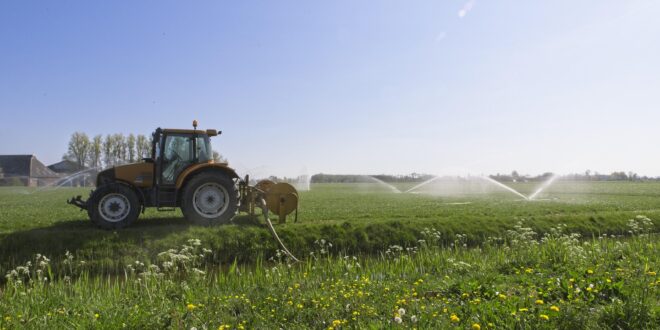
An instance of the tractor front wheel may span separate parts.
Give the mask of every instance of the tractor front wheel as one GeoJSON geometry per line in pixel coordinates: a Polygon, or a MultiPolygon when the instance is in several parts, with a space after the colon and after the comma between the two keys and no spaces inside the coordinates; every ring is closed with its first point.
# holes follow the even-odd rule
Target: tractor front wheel
{"type": "Polygon", "coordinates": [[[195,223],[201,225],[215,225],[228,223],[238,212],[239,204],[239,192],[234,180],[222,174],[215,172],[206,172],[195,176],[186,184],[181,197],[181,208],[185,217],[195,223]]]}
{"type": "Polygon", "coordinates": [[[138,218],[140,210],[140,202],[136,193],[130,188],[122,184],[114,183],[96,188],[89,200],[90,205],[88,209],[88,213],[93,223],[104,229],[117,229],[127,227],[138,218]]]}

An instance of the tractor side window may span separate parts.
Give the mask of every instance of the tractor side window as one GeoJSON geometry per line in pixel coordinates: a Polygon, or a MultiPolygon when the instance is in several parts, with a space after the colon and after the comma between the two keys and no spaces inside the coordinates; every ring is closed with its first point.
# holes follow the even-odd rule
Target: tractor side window
{"type": "Polygon", "coordinates": [[[163,150],[163,159],[162,182],[166,184],[173,184],[178,176],[193,160],[192,138],[185,136],[170,135],[166,137],[163,150]]]}
{"type": "Polygon", "coordinates": [[[197,151],[197,157],[200,163],[204,163],[207,162],[212,159],[212,151],[211,146],[209,142],[209,138],[206,136],[202,137],[197,137],[196,143],[197,151]]]}
{"type": "Polygon", "coordinates": [[[155,144],[154,149],[152,153],[152,158],[156,159],[154,160],[159,160],[161,156],[160,149],[160,141],[157,141],[155,144]]]}

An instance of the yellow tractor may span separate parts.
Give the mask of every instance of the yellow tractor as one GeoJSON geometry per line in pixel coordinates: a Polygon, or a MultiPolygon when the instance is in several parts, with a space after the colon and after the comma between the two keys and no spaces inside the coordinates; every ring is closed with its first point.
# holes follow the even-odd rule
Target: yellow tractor
{"type": "Polygon", "coordinates": [[[157,128],[153,134],[151,157],[143,159],[140,163],[117,166],[105,170],[99,173],[96,182],[96,187],[85,202],[79,195],[66,202],[87,211],[92,222],[101,228],[110,229],[124,228],[134,222],[147,207],[154,207],[160,210],[171,210],[180,207],[186,219],[201,225],[213,225],[229,223],[240,210],[250,214],[255,214],[255,208],[261,208],[269,224],[268,211],[278,214],[280,222],[284,222],[287,215],[295,211],[297,216],[298,194],[294,187],[286,183],[276,183],[266,180],[250,187],[248,175],[242,180],[228,164],[214,161],[210,142],[210,138],[222,133],[212,129],[204,130],[197,130],[197,122],[193,120],[193,130],[157,128]]]}

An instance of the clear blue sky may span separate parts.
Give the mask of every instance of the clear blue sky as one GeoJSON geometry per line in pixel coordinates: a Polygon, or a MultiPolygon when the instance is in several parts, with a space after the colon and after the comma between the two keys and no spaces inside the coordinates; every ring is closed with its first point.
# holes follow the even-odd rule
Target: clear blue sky
{"type": "Polygon", "coordinates": [[[298,175],[304,167],[310,173],[488,173],[518,171],[523,173],[631,170],[646,175],[660,175],[660,2],[655,1],[474,1],[4,1],[0,2],[0,154],[35,154],[47,164],[60,160],[72,131],[83,131],[90,135],[113,133],[149,133],[156,127],[188,127],[197,118],[202,128],[215,128],[225,131],[214,144],[241,171],[252,168],[280,175],[298,175]]]}

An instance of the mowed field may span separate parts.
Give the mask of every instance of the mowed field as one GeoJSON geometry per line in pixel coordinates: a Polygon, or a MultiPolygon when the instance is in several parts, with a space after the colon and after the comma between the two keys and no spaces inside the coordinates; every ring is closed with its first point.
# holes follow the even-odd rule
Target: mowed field
{"type": "MultiPolygon", "coordinates": [[[[314,184],[311,191],[300,192],[299,221],[275,226],[288,248],[303,261],[295,264],[283,256],[258,217],[239,216],[234,224],[210,228],[189,225],[179,212],[148,211],[130,228],[118,231],[96,230],[83,213],[65,203],[65,199],[76,194],[87,195],[89,189],[37,190],[17,187],[0,189],[0,273],[5,274],[0,301],[1,325],[6,328],[44,327],[155,328],[371,328],[396,327],[489,329],[494,328],[656,328],[660,317],[657,270],[660,265],[656,232],[660,229],[660,183],[597,182],[557,182],[531,202],[489,186],[437,182],[410,193],[396,193],[380,184],[314,184]]],[[[529,196],[537,185],[524,183],[511,186],[529,196]]],[[[397,188],[404,192],[415,184],[397,184],[397,188]]]]}

